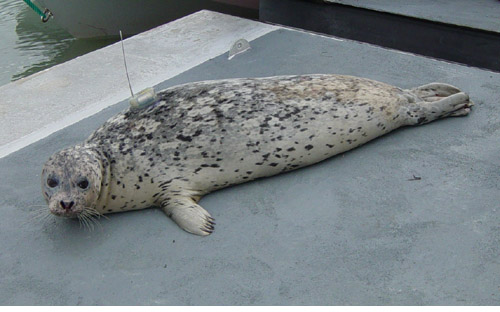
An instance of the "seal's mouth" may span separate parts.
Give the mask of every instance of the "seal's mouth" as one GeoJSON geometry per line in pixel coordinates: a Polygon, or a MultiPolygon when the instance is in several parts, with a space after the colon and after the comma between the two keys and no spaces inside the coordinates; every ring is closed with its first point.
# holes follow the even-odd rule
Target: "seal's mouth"
{"type": "Polygon", "coordinates": [[[80,212],[71,211],[59,210],[50,210],[50,212],[54,215],[59,217],[70,218],[77,218],[80,212]]]}

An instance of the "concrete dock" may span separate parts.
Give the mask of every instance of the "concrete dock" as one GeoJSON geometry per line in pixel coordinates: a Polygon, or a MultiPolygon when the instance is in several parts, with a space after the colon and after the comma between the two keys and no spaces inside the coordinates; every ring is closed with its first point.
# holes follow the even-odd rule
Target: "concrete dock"
{"type": "Polygon", "coordinates": [[[479,0],[471,1],[465,0],[443,1],[428,0],[408,1],[373,0],[369,1],[344,0],[325,0],[326,3],[342,4],[354,7],[359,7],[376,11],[395,14],[447,24],[467,27],[473,29],[479,29],[493,32],[500,33],[500,13],[498,1],[492,0],[479,0]]]}
{"type": "Polygon", "coordinates": [[[216,230],[212,235],[202,238],[184,232],[158,209],[112,214],[92,231],[82,229],[77,221],[34,217],[45,204],[40,191],[40,170],[45,161],[53,152],[82,141],[106,120],[127,107],[128,88],[123,68],[120,45],[115,44],[0,88],[0,304],[7,305],[500,305],[500,104],[500,74],[353,41],[274,26],[206,11],[202,11],[125,40],[128,65],[134,92],[150,86],[160,89],[186,82],[233,77],[259,77],[286,74],[331,73],[361,76],[408,88],[435,81],[453,84],[469,94],[476,105],[469,117],[444,119],[423,126],[400,129],[354,150],[307,168],[225,189],[206,196],[200,203],[217,220],[216,230]],[[229,60],[227,53],[232,43],[241,37],[250,41],[251,49],[229,60]]]}
{"type": "Polygon", "coordinates": [[[415,1],[407,0],[394,1],[386,0],[361,1],[355,0],[327,0],[323,1],[305,0],[260,0],[259,20],[331,35],[407,52],[500,72],[500,3],[496,0],[477,0],[473,1],[463,0],[446,1],[424,0],[415,1]]]}

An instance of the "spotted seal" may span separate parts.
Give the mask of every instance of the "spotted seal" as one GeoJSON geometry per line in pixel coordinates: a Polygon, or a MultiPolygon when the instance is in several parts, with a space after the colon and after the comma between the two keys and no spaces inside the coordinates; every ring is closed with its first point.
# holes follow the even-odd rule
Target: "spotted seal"
{"type": "Polygon", "coordinates": [[[203,195],[221,188],[307,166],[351,149],[402,126],[421,125],[443,117],[468,115],[473,104],[467,95],[451,85],[435,83],[405,90],[380,82],[351,76],[331,75],[301,75],[246,79],[236,79],[190,83],[166,89],[159,93],[157,102],[146,108],[136,111],[130,109],[108,120],[84,142],[56,153],[45,164],[42,174],[42,190],[51,212],[57,216],[87,218],[108,213],[158,206],[184,230],[199,235],[209,235],[214,229],[214,219],[197,203],[203,195]]]}

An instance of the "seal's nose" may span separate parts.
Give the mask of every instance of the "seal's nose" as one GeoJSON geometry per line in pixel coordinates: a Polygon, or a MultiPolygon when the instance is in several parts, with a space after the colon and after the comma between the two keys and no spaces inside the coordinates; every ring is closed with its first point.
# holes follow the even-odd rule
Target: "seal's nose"
{"type": "Polygon", "coordinates": [[[62,208],[66,210],[70,210],[73,205],[74,205],[74,201],[72,201],[68,203],[69,202],[60,201],[60,204],[62,208]]]}

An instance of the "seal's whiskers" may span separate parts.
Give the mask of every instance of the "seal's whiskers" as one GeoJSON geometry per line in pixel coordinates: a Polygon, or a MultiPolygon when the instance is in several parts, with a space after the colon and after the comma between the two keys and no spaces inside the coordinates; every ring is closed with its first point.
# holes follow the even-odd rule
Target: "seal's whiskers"
{"type": "Polygon", "coordinates": [[[28,213],[28,218],[23,224],[23,225],[31,223],[36,221],[37,222],[44,222],[48,220],[52,215],[46,205],[32,205],[29,207],[36,207],[38,208],[28,213]]]}
{"type": "Polygon", "coordinates": [[[110,219],[98,212],[95,208],[89,207],[85,207],[83,211],[78,215],[78,220],[79,218],[80,225],[83,225],[83,227],[89,229],[89,231],[91,231],[95,228],[95,224],[102,228],[102,226],[99,221],[100,218],[103,217],[107,219],[110,219]]]}
{"type": "Polygon", "coordinates": [[[84,227],[82,228],[87,229],[91,232],[94,228],[94,224],[91,222],[91,218],[86,215],[82,213],[78,215],[78,219],[80,224],[80,227],[84,227]]]}

